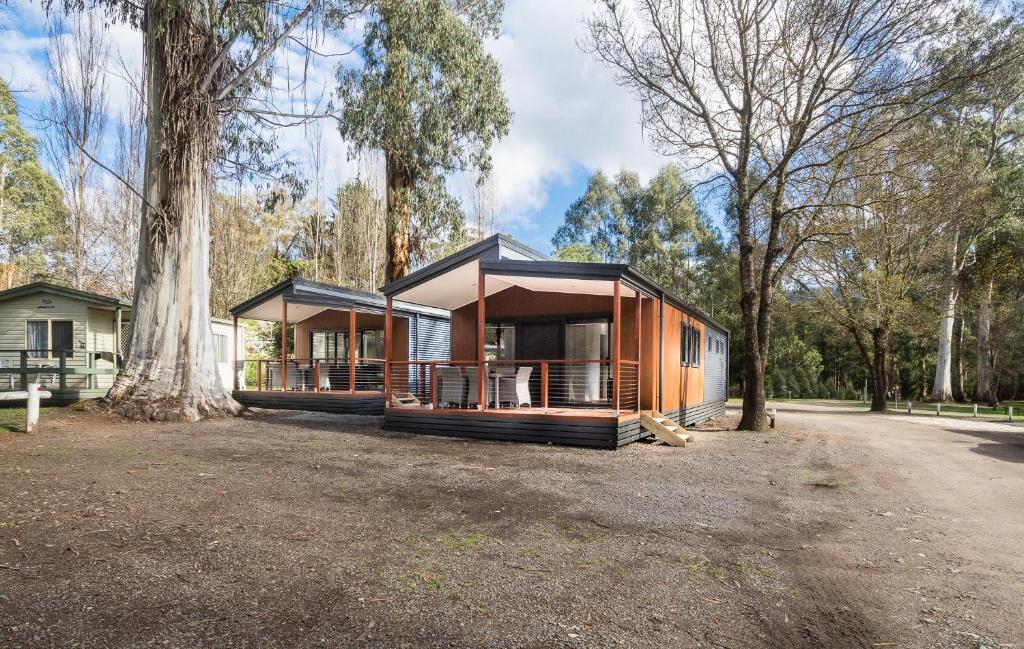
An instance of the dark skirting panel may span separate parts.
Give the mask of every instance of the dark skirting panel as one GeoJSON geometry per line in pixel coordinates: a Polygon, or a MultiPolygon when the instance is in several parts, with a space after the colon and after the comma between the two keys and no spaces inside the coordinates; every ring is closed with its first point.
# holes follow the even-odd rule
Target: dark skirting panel
{"type": "MultiPolygon", "coordinates": [[[[615,448],[619,446],[620,430],[634,422],[621,423],[611,418],[604,422],[593,419],[577,419],[562,416],[546,418],[526,417],[520,418],[505,415],[489,417],[485,414],[449,414],[411,410],[405,411],[388,410],[385,415],[384,429],[389,431],[495,440],[547,443],[604,448],[615,448]]],[[[639,428],[639,417],[634,424],[639,428]]]]}
{"type": "Polygon", "coordinates": [[[338,414],[367,415],[379,416],[384,414],[385,401],[383,395],[327,395],[323,394],[295,392],[284,393],[278,392],[234,391],[233,397],[244,406],[271,409],[300,410],[338,414]]]}

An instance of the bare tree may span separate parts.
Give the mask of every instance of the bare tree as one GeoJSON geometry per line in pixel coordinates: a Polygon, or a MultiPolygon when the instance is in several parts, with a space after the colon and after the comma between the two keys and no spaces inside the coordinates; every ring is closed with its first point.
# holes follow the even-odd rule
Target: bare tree
{"type": "Polygon", "coordinates": [[[963,51],[980,57],[986,50],[980,45],[961,48],[935,65],[919,49],[956,28],[951,3],[928,0],[851,0],[839,4],[825,0],[638,0],[633,4],[604,0],[603,10],[590,21],[586,48],[617,71],[619,83],[631,89],[642,103],[642,122],[658,151],[687,160],[691,169],[706,173],[706,182],[725,191],[738,238],[742,320],[744,337],[743,408],[740,429],[766,429],[764,371],[769,352],[772,307],[776,289],[807,242],[828,236],[817,209],[840,179],[832,174],[838,160],[890,133],[943,99],[945,91],[965,68],[963,51]],[[858,137],[846,137],[854,127],[858,137]]]}
{"type": "MultiPolygon", "coordinates": [[[[340,27],[362,3],[337,0],[235,2],[228,0],[202,2],[102,0],[110,16],[142,29],[145,63],[146,147],[138,255],[135,278],[130,353],[106,400],[114,409],[128,417],[189,420],[240,410],[216,373],[209,304],[210,211],[216,162],[250,174],[284,174],[277,166],[264,164],[268,153],[276,149],[271,138],[264,137],[259,127],[314,118],[315,114],[292,115],[275,107],[272,86],[275,54],[285,43],[310,57],[322,55],[312,48],[308,36],[327,20],[340,27]]],[[[82,0],[63,0],[64,10],[79,13],[92,4],[82,0]]]]}
{"type": "Polygon", "coordinates": [[[69,226],[70,279],[75,288],[86,289],[87,273],[101,265],[92,259],[97,243],[106,231],[98,214],[100,192],[95,161],[99,155],[105,128],[108,90],[105,69],[110,61],[110,46],[102,24],[102,17],[92,10],[53,22],[49,33],[50,87],[47,121],[49,128],[46,148],[53,168],[64,190],[69,226]]]}
{"type": "Polygon", "coordinates": [[[471,219],[476,241],[481,240],[497,232],[501,215],[501,205],[493,175],[484,176],[480,174],[474,174],[476,178],[471,180],[470,191],[470,206],[472,210],[471,219]]]}

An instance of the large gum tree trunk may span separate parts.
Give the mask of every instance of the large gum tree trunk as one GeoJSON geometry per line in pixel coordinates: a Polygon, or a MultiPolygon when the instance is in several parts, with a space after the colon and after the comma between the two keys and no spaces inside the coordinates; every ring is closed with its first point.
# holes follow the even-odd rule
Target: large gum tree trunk
{"type": "Polygon", "coordinates": [[[199,79],[202,75],[188,66],[202,64],[199,56],[188,56],[197,49],[196,36],[184,11],[157,27],[159,2],[149,4],[144,39],[148,63],[147,94],[148,99],[147,138],[143,193],[146,200],[143,206],[131,328],[131,346],[125,364],[106,400],[114,410],[131,418],[192,421],[208,416],[238,412],[240,408],[223,387],[214,356],[209,304],[209,267],[211,172],[220,125],[207,95],[183,86],[181,79],[199,79]]]}
{"type": "Polygon", "coordinates": [[[411,269],[409,240],[411,220],[410,194],[413,184],[413,180],[400,160],[389,154],[386,160],[387,187],[386,191],[387,211],[386,251],[387,257],[386,273],[388,283],[409,274],[411,269]]]}
{"type": "Polygon", "coordinates": [[[977,382],[975,400],[996,406],[998,400],[993,381],[995,361],[995,353],[992,348],[991,334],[993,283],[990,279],[981,296],[978,313],[977,354],[977,382]]]}
{"type": "Polygon", "coordinates": [[[885,412],[887,408],[886,395],[889,387],[887,364],[889,348],[888,341],[888,334],[883,330],[873,330],[872,335],[872,360],[870,369],[874,386],[870,410],[874,412],[885,412]]]}
{"type": "Polygon", "coordinates": [[[942,315],[940,321],[938,350],[935,374],[931,396],[932,401],[949,401],[953,399],[952,382],[952,346],[956,305],[958,294],[955,280],[950,286],[944,298],[942,315]]]}

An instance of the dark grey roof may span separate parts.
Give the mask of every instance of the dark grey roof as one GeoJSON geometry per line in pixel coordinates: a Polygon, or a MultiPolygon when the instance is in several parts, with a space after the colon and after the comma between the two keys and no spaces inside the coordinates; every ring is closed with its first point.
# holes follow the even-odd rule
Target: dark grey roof
{"type": "MultiPolygon", "coordinates": [[[[285,302],[346,309],[358,308],[382,311],[386,309],[386,298],[381,294],[362,291],[296,277],[285,280],[228,310],[233,315],[238,315],[267,301],[281,295],[285,302]]],[[[451,316],[446,310],[396,301],[392,306],[396,312],[426,315],[447,318],[451,316]]]]}
{"type": "Polygon", "coordinates": [[[132,302],[123,298],[112,297],[41,281],[27,284],[0,292],[0,301],[40,292],[48,293],[110,307],[126,307],[131,308],[132,302]]]}
{"type": "Polygon", "coordinates": [[[666,302],[727,334],[729,330],[701,310],[669,292],[640,270],[626,264],[576,262],[556,261],[505,235],[495,235],[387,285],[380,290],[386,295],[394,295],[442,274],[479,257],[481,270],[487,273],[539,277],[562,277],[568,279],[595,279],[620,280],[650,295],[663,296],[666,302]],[[500,255],[500,245],[529,258],[525,260],[502,259],[500,255]]]}
{"type": "Polygon", "coordinates": [[[498,260],[509,254],[525,257],[529,261],[550,261],[549,257],[506,235],[497,234],[461,250],[439,261],[419,269],[407,276],[391,282],[380,289],[384,295],[392,295],[437,276],[477,258],[484,260],[498,260]]]}

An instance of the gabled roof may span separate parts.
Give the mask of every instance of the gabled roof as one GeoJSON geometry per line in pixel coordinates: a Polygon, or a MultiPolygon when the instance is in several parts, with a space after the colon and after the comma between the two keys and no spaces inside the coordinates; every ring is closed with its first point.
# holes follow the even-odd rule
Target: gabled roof
{"type": "Polygon", "coordinates": [[[121,307],[131,308],[132,301],[122,298],[117,298],[41,281],[27,284],[0,292],[0,301],[42,292],[112,308],[121,307]]]}
{"type": "Polygon", "coordinates": [[[506,235],[497,234],[467,247],[449,256],[390,283],[380,289],[384,295],[392,295],[414,285],[421,283],[475,259],[486,260],[495,260],[550,261],[549,257],[506,235]]]}
{"type": "MultiPolygon", "coordinates": [[[[724,332],[729,331],[701,310],[669,292],[642,271],[626,264],[556,261],[505,235],[496,235],[389,284],[381,289],[385,295],[401,295],[405,300],[424,301],[429,300],[435,304],[447,303],[449,309],[477,300],[477,271],[499,278],[503,275],[508,282],[515,278],[537,278],[529,281],[517,282],[537,290],[548,290],[552,280],[569,282],[563,292],[592,292],[596,294],[609,294],[607,282],[622,281],[628,291],[637,290],[652,296],[663,297],[666,302],[724,332]]],[[[504,286],[491,287],[494,282],[488,282],[487,294],[502,290],[504,286]]]]}
{"type": "MultiPolygon", "coordinates": [[[[257,319],[276,319],[265,307],[272,302],[279,308],[282,301],[288,304],[306,306],[321,310],[331,308],[383,312],[386,308],[386,298],[380,294],[367,292],[300,278],[294,277],[285,280],[228,310],[231,314],[238,317],[253,317],[257,319]]],[[[449,312],[432,307],[395,302],[392,308],[399,313],[428,315],[449,318],[449,312]]]]}

